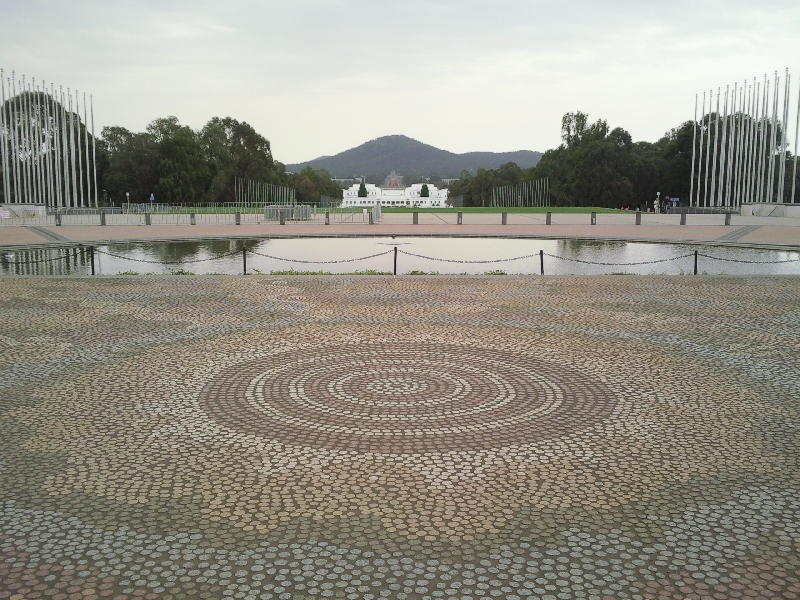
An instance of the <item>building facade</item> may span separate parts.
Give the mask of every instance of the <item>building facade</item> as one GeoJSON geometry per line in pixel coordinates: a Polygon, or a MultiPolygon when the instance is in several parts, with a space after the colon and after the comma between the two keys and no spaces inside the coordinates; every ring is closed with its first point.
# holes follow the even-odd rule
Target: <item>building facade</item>
{"type": "Polygon", "coordinates": [[[365,184],[367,192],[367,197],[359,197],[358,193],[361,183],[355,183],[349,188],[343,191],[342,207],[357,207],[370,208],[379,202],[384,207],[443,207],[447,205],[448,195],[448,189],[440,189],[431,184],[427,184],[428,190],[428,197],[422,197],[422,183],[417,183],[407,187],[402,184],[402,177],[392,172],[380,187],[372,184],[365,184]]]}

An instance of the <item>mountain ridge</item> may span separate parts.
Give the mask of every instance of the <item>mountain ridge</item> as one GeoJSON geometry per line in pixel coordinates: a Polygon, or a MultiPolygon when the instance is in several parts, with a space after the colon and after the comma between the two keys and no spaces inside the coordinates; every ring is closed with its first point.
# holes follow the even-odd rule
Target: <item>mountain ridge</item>
{"type": "Polygon", "coordinates": [[[368,182],[380,184],[388,173],[394,170],[405,178],[406,183],[412,183],[422,177],[445,178],[458,178],[463,170],[474,172],[480,168],[494,169],[505,163],[514,162],[523,169],[534,166],[542,156],[540,152],[525,150],[498,153],[481,151],[476,151],[459,154],[440,149],[403,135],[391,135],[377,138],[335,155],[319,157],[308,161],[286,165],[287,171],[298,172],[307,166],[317,169],[326,169],[334,178],[352,178],[364,175],[368,182]]]}

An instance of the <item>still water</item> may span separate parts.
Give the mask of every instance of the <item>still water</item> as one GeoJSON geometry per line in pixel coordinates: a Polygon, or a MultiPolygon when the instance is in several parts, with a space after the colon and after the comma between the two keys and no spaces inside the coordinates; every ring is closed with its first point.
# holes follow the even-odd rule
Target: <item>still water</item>
{"type": "MultiPolygon", "coordinates": [[[[247,247],[247,272],[267,274],[278,271],[321,271],[334,274],[364,271],[393,272],[394,247],[398,248],[397,273],[481,274],[498,270],[511,274],[538,274],[540,270],[540,250],[545,251],[544,266],[546,275],[589,275],[619,273],[642,274],[677,274],[693,272],[695,249],[700,252],[698,267],[700,274],[800,274],[800,252],[686,245],[640,243],[636,242],[476,238],[398,238],[393,240],[389,238],[326,238],[181,241],[144,243],[123,243],[97,246],[94,256],[95,271],[98,275],[191,273],[196,274],[242,274],[242,248],[247,247]],[[321,263],[311,261],[350,261],[321,263]],[[715,260],[701,255],[706,255],[725,260],[715,260]],[[364,260],[352,260],[378,254],[364,260]]],[[[85,275],[91,272],[90,252],[86,247],[6,250],[0,253],[0,275],[85,275]]]]}

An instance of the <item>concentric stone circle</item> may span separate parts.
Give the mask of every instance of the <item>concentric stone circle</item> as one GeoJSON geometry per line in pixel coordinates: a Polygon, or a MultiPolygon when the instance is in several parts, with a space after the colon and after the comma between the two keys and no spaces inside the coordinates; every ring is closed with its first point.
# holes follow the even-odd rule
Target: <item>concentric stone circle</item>
{"type": "Polygon", "coordinates": [[[202,389],[198,399],[200,407],[220,424],[235,431],[285,443],[347,451],[382,453],[421,453],[483,449],[535,442],[593,426],[610,415],[617,400],[613,391],[601,381],[574,368],[514,352],[437,343],[411,342],[375,342],[366,344],[339,344],[287,351],[233,365],[217,373],[202,389]]]}

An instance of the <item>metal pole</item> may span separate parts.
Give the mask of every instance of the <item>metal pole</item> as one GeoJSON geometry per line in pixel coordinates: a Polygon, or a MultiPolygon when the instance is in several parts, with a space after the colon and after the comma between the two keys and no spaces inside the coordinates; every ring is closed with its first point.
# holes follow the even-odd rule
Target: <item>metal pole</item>
{"type": "Polygon", "coordinates": [[[393,273],[396,277],[397,273],[397,266],[398,250],[396,246],[394,248],[394,264],[393,273]]]}
{"type": "Polygon", "coordinates": [[[769,154],[768,191],[769,202],[774,202],[774,197],[773,191],[775,184],[774,178],[775,174],[775,148],[777,141],[777,119],[778,101],[779,79],[776,70],[775,77],[773,100],[773,108],[772,121],[770,129],[769,154]]]}
{"type": "Polygon", "coordinates": [[[27,127],[29,124],[28,114],[26,108],[25,79],[24,74],[20,88],[21,89],[20,98],[20,118],[21,122],[20,133],[20,149],[22,153],[22,167],[24,178],[24,203],[31,203],[31,180],[29,172],[29,164],[28,160],[29,150],[29,137],[27,134],[27,127]]]}
{"type": "Polygon", "coordinates": [[[798,94],[798,105],[796,117],[796,125],[795,142],[793,164],[792,188],[791,201],[793,204],[795,201],[796,180],[797,168],[798,136],[800,133],[800,88],[798,94]]]}
{"type": "Polygon", "coordinates": [[[61,181],[61,151],[60,118],[59,120],[60,113],[55,96],[54,87],[51,83],[51,96],[54,119],[54,130],[55,134],[54,153],[55,180],[56,188],[56,202],[58,207],[63,207],[63,197],[61,181]]]}
{"type": "Polygon", "coordinates": [[[44,196],[44,185],[41,160],[41,118],[39,102],[39,95],[35,83],[35,79],[32,79],[31,89],[32,97],[31,95],[32,113],[34,113],[35,121],[32,118],[31,123],[33,130],[33,137],[35,145],[34,162],[34,167],[36,176],[37,196],[37,202],[42,203],[44,196]]]}
{"type": "Polygon", "coordinates": [[[726,169],[725,206],[732,206],[734,201],[731,189],[733,169],[735,130],[736,118],[735,120],[737,102],[738,86],[737,81],[732,96],[732,104],[729,116],[728,153],[727,151],[728,160],[726,169]]]}
{"type": "Polygon", "coordinates": [[[80,199],[82,208],[86,206],[84,191],[83,157],[80,142],[80,130],[81,126],[80,115],[80,98],[78,90],[76,90],[75,104],[77,125],[76,135],[77,139],[77,152],[78,154],[77,163],[79,174],[79,179],[80,199]]]}
{"type": "Polygon", "coordinates": [[[764,141],[765,136],[764,117],[766,106],[768,99],[768,91],[769,83],[765,74],[764,87],[762,98],[761,114],[759,118],[758,141],[758,172],[757,187],[756,202],[762,202],[763,194],[764,160],[764,150],[765,146],[764,141]]]}
{"type": "Polygon", "coordinates": [[[719,136],[719,110],[720,104],[721,88],[718,88],[716,107],[715,126],[713,159],[712,172],[711,193],[709,199],[713,206],[716,206],[715,201],[715,193],[717,182],[717,159],[719,136]]]}
{"type": "Polygon", "coordinates": [[[690,183],[690,192],[689,203],[691,206],[691,201],[693,197],[694,187],[695,160],[696,148],[696,134],[697,124],[696,120],[697,112],[698,98],[698,94],[696,94],[694,115],[693,122],[693,138],[692,159],[692,163],[690,183]]]}
{"type": "MultiPolygon", "coordinates": [[[[704,91],[703,97],[701,125],[700,127],[701,131],[701,135],[699,147],[698,169],[697,184],[697,191],[696,198],[694,202],[695,206],[700,206],[700,196],[701,184],[702,170],[703,148],[703,144],[705,136],[705,105],[706,95],[704,91]]],[[[693,200],[690,197],[690,206],[693,200]]]]}
{"type": "Polygon", "coordinates": [[[74,197],[70,193],[70,165],[69,149],[67,133],[67,119],[65,101],[65,97],[63,93],[63,88],[60,87],[60,100],[62,147],[62,156],[64,184],[65,207],[71,207],[74,197]]]}
{"type": "Polygon", "coordinates": [[[711,107],[713,99],[713,89],[709,91],[709,103],[708,126],[708,133],[706,154],[705,184],[703,198],[703,206],[708,206],[709,171],[710,160],[711,126],[711,107]]]}
{"type": "Polygon", "coordinates": [[[740,92],[740,99],[741,107],[739,113],[739,124],[736,142],[736,161],[734,186],[735,194],[734,202],[736,207],[740,206],[742,199],[741,193],[742,175],[742,153],[745,117],[747,106],[747,83],[746,79],[740,92]]]}
{"type": "Polygon", "coordinates": [[[26,87],[26,118],[27,134],[28,157],[31,181],[31,201],[35,203],[39,200],[38,173],[35,160],[35,127],[33,119],[33,109],[35,105],[30,82],[26,87]]]}
{"type": "Polygon", "coordinates": [[[543,250],[540,250],[540,274],[543,275],[545,274],[544,267],[544,255],[543,250]]]}
{"type": "Polygon", "coordinates": [[[72,98],[70,89],[68,88],[70,120],[70,134],[69,139],[71,168],[72,192],[73,203],[76,208],[78,205],[78,199],[77,180],[75,158],[75,145],[74,122],[74,114],[72,104],[72,98]]]}
{"type": "Polygon", "coordinates": [[[723,130],[720,148],[720,165],[718,187],[718,192],[716,206],[723,206],[724,198],[724,192],[726,157],[727,129],[729,86],[726,86],[726,92],[724,98],[724,109],[722,122],[723,126],[723,130]]]}
{"type": "Polygon", "coordinates": [[[91,207],[91,180],[89,176],[90,171],[89,168],[89,157],[88,134],[88,126],[86,100],[84,91],[83,97],[84,107],[84,128],[85,150],[87,171],[86,175],[87,189],[87,205],[91,207]]]}
{"type": "Polygon", "coordinates": [[[755,202],[756,198],[755,189],[756,172],[755,161],[757,128],[756,117],[758,111],[760,95],[760,84],[754,76],[754,82],[752,92],[753,97],[752,108],[749,121],[748,161],[747,178],[748,187],[747,192],[748,202],[755,202]]]}
{"type": "Polygon", "coordinates": [[[779,175],[778,189],[777,190],[779,201],[784,202],[785,182],[786,142],[786,127],[788,119],[788,108],[790,96],[790,75],[787,68],[786,70],[782,120],[781,132],[779,175]]]}
{"type": "Polygon", "coordinates": [[[247,275],[247,269],[246,250],[246,246],[243,246],[242,250],[243,266],[243,275],[247,275]]]}
{"type": "Polygon", "coordinates": [[[43,84],[43,94],[44,102],[43,102],[46,127],[45,134],[46,164],[48,187],[48,206],[52,208],[54,203],[53,169],[51,149],[52,128],[50,121],[50,116],[49,97],[45,86],[43,84]]]}
{"type": "Polygon", "coordinates": [[[13,172],[13,184],[14,189],[13,196],[15,203],[19,203],[19,169],[18,148],[16,138],[17,126],[17,122],[15,106],[15,91],[12,96],[12,83],[13,79],[8,79],[10,97],[9,98],[8,112],[11,123],[10,151],[11,168],[13,172]]]}
{"type": "Polygon", "coordinates": [[[3,201],[6,203],[11,203],[10,194],[9,168],[8,153],[8,136],[9,130],[6,115],[6,107],[5,86],[4,71],[0,67],[0,86],[2,89],[2,114],[0,115],[3,139],[2,140],[3,179],[4,185],[3,189],[4,193],[3,201]]]}
{"type": "Polygon", "coordinates": [[[699,251],[695,250],[694,255],[694,275],[698,275],[698,252],[699,251]]]}
{"type": "Polygon", "coordinates": [[[91,271],[91,275],[95,276],[95,272],[94,251],[94,247],[90,245],[89,249],[90,253],[91,271]]]}

